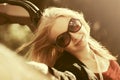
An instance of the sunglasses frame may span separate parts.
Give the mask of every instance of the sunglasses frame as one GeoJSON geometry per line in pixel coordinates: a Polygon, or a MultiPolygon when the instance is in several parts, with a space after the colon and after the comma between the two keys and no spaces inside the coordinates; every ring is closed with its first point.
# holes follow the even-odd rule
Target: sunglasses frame
{"type": "MultiPolygon", "coordinates": [[[[75,33],[78,32],[81,28],[82,27],[82,24],[81,21],[79,19],[71,18],[68,24],[68,28],[66,32],[63,32],[63,33],[57,36],[55,43],[58,46],[63,48],[67,47],[70,44],[71,41],[71,35],[69,34],[69,32],[75,33]],[[72,28],[71,27],[79,26],[79,27],[77,27],[78,29],[77,30],[72,30],[72,28]],[[80,22],[80,25],[77,24],[73,24],[73,22],[75,23],[76,21],[79,21],[80,22]],[[63,37],[64,36],[68,38],[63,38],[64,39],[65,39],[64,41],[63,40],[60,40],[60,37],[63,37]],[[70,27],[70,24],[75,25],[75,26],[72,26],[70,27]],[[62,42],[66,42],[66,44],[64,43],[62,44],[62,42]],[[67,40],[67,42],[65,40],[67,40]],[[72,23],[71,22],[72,22],[72,23]],[[62,41],[62,42],[61,41],[62,41]]],[[[62,38],[61,38],[62,39],[62,38]]]]}

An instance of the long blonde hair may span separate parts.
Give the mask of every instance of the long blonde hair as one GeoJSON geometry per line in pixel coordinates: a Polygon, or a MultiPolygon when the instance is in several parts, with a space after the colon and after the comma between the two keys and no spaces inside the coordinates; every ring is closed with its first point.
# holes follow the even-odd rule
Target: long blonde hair
{"type": "MultiPolygon", "coordinates": [[[[75,11],[65,8],[61,8],[52,7],[45,9],[43,13],[43,15],[40,20],[39,23],[38,28],[35,34],[33,40],[28,44],[32,46],[31,47],[30,52],[28,56],[33,60],[38,62],[42,62],[50,66],[53,66],[56,60],[62,52],[64,50],[60,48],[58,48],[50,43],[49,39],[49,35],[51,27],[54,25],[55,20],[59,17],[73,17],[79,19],[80,19],[80,20],[85,27],[89,35],[90,35],[90,28],[88,24],[84,19],[84,17],[82,13],[79,13],[75,11]]],[[[116,59],[111,55],[110,55],[108,50],[103,46],[101,45],[95,40],[91,37],[89,39],[89,43],[90,47],[94,52],[95,50],[95,53],[107,59],[116,59]]]]}

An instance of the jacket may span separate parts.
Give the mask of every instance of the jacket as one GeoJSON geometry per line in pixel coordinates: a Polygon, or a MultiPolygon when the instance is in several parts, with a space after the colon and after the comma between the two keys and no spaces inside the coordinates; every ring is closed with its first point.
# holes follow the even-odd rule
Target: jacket
{"type": "Polygon", "coordinates": [[[98,80],[96,76],[95,77],[94,73],[91,72],[86,66],[86,65],[76,58],[69,53],[65,51],[64,51],[62,56],[60,56],[59,60],[58,58],[54,66],[55,69],[54,69],[53,73],[56,77],[56,74],[58,78],[59,76],[59,80],[98,80]],[[66,76],[66,72],[68,72],[67,74],[66,76]],[[54,72],[55,70],[55,74],[54,72]],[[60,74],[59,72],[60,70],[60,74]],[[73,77],[70,77],[71,76],[73,77]]]}

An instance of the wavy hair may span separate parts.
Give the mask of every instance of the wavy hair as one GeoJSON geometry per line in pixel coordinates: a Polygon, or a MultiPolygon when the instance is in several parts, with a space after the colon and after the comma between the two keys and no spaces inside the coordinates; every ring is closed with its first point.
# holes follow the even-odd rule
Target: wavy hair
{"type": "MultiPolygon", "coordinates": [[[[28,56],[30,59],[38,62],[42,62],[50,66],[53,66],[56,60],[61,54],[63,50],[64,49],[59,48],[52,44],[51,43],[49,39],[49,35],[51,27],[53,26],[56,19],[60,17],[71,17],[76,18],[80,20],[87,31],[88,33],[88,35],[90,35],[90,28],[88,24],[85,20],[83,14],[66,8],[61,8],[52,7],[45,9],[39,22],[38,28],[34,35],[33,40],[27,45],[31,45],[31,48],[29,53],[28,56]]],[[[88,44],[89,43],[91,49],[97,54],[107,59],[115,59],[115,57],[113,57],[107,49],[94,39],[93,38],[89,36],[89,40],[88,44]]]]}

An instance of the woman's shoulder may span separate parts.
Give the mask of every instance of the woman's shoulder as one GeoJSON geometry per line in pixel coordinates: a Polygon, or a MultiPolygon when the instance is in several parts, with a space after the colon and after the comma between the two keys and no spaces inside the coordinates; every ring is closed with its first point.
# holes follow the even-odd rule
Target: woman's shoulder
{"type": "Polygon", "coordinates": [[[66,53],[60,57],[56,62],[54,66],[54,68],[58,70],[63,72],[68,71],[75,75],[77,79],[78,80],[83,79],[84,80],[88,80],[88,76],[83,66],[85,66],[83,64],[74,57],[71,55],[66,53]]]}
{"type": "Polygon", "coordinates": [[[58,66],[60,67],[56,66],[58,67],[53,67],[59,71],[65,72],[68,71],[72,73],[76,78],[78,80],[82,80],[80,79],[84,80],[88,80],[88,75],[84,68],[85,67],[80,66],[78,63],[73,63],[73,64],[58,66]]]}

